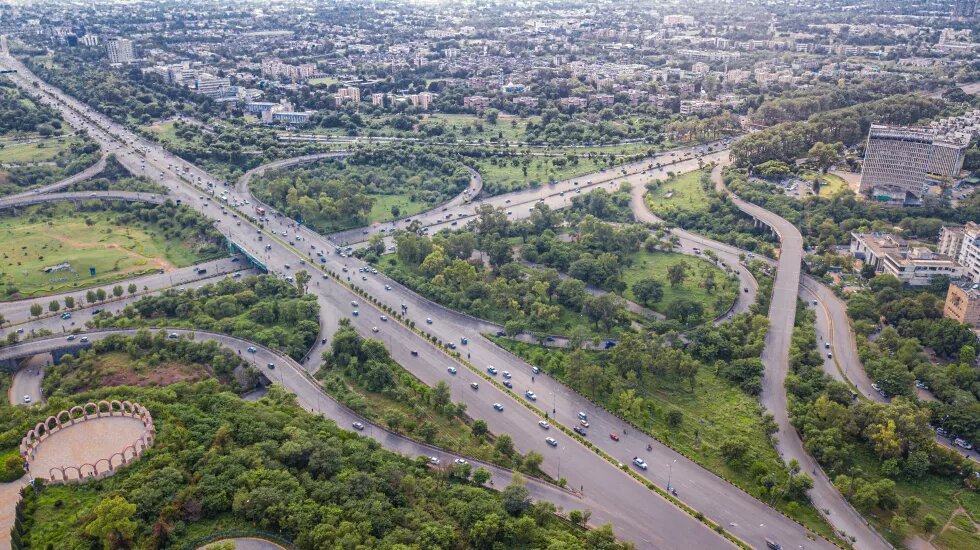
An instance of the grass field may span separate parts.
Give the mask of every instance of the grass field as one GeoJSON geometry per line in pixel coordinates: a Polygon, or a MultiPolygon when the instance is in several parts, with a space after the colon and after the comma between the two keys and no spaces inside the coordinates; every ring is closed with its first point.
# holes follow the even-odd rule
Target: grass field
{"type": "Polygon", "coordinates": [[[671,178],[653,190],[648,192],[645,197],[648,205],[655,213],[661,214],[666,212],[679,210],[686,211],[702,211],[707,209],[708,198],[700,183],[703,172],[699,170],[690,172],[671,178]]]}
{"type": "MultiPolygon", "coordinates": [[[[748,444],[746,464],[763,464],[771,471],[777,470],[781,462],[766,433],[758,401],[715,374],[712,369],[702,366],[697,375],[694,391],[685,383],[674,383],[649,375],[637,383],[636,392],[647,404],[641,415],[629,417],[631,421],[659,440],[677,449],[711,471],[731,480],[752,494],[758,496],[758,484],[750,468],[735,468],[721,455],[720,446],[732,436],[742,436],[748,444]],[[669,427],[666,420],[669,411],[679,411],[682,415],[681,424],[675,428],[669,427]]],[[[563,352],[505,339],[493,339],[499,344],[567,383],[563,352]]],[[[812,506],[788,506],[783,501],[776,506],[818,532],[830,535],[830,528],[812,506]]],[[[615,401],[611,396],[596,395],[598,401],[610,410],[618,410],[615,401]]]]}
{"type": "Polygon", "coordinates": [[[706,319],[712,319],[729,309],[735,300],[738,290],[737,282],[729,278],[723,270],[704,260],[677,253],[653,252],[640,251],[631,256],[632,264],[623,271],[623,281],[628,285],[624,297],[636,301],[631,289],[634,283],[641,279],[652,278],[663,282],[664,297],[650,308],[665,314],[668,305],[673,300],[680,297],[686,297],[701,303],[704,307],[706,319]],[[671,287],[667,275],[668,268],[680,263],[687,267],[687,276],[679,287],[671,287]],[[711,292],[701,286],[709,273],[713,274],[716,286],[711,292]]]}
{"type": "Polygon", "coordinates": [[[311,86],[323,86],[325,87],[334,84],[339,84],[342,82],[336,78],[328,77],[322,77],[318,78],[313,78],[308,80],[307,84],[311,86]]]}
{"type": "Polygon", "coordinates": [[[14,163],[21,164],[25,163],[50,161],[63,151],[69,148],[72,144],[82,142],[76,138],[57,137],[41,141],[24,144],[10,145],[0,148],[0,163],[14,163]]]}
{"type": "Polygon", "coordinates": [[[181,243],[168,241],[144,230],[113,224],[111,212],[87,212],[84,218],[64,213],[42,219],[32,219],[22,216],[0,218],[0,283],[17,288],[21,297],[40,296],[114,281],[150,271],[190,265],[200,260],[192,250],[181,243]],[[71,270],[45,273],[42,269],[68,262],[71,270]],[[96,276],[90,276],[89,268],[96,268],[96,276]]]}
{"type": "Polygon", "coordinates": [[[442,121],[462,139],[466,141],[482,139],[486,140],[523,141],[528,121],[537,123],[540,117],[519,118],[501,115],[496,124],[491,124],[484,119],[471,114],[433,114],[420,123],[420,127],[442,121]],[[474,124],[481,121],[482,130],[477,131],[474,124]],[[470,127],[470,133],[463,133],[464,127],[470,127]]]}
{"type": "Polygon", "coordinates": [[[839,191],[848,188],[846,181],[839,176],[830,173],[824,174],[812,171],[808,171],[802,175],[808,179],[816,178],[820,181],[819,196],[824,197],[831,197],[839,191]]]}
{"type": "Polygon", "coordinates": [[[555,166],[550,157],[528,157],[530,161],[528,167],[527,176],[523,176],[523,164],[513,165],[512,158],[502,156],[496,164],[491,163],[489,159],[478,159],[476,169],[483,176],[485,191],[493,196],[511,191],[548,184],[552,180],[561,180],[595,172],[608,165],[596,159],[581,158],[577,164],[567,164],[563,166],[555,166]]]}
{"type": "Polygon", "coordinates": [[[398,194],[370,195],[375,201],[369,214],[369,223],[374,223],[387,221],[401,217],[414,215],[431,207],[432,205],[422,202],[411,202],[411,194],[406,193],[398,194]],[[398,216],[393,216],[391,212],[391,206],[398,206],[400,211],[398,216]]]}

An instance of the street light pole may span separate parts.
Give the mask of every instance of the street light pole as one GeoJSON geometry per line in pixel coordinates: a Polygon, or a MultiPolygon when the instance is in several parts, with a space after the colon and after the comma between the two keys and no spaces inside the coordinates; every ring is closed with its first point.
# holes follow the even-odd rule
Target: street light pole
{"type": "Polygon", "coordinates": [[[669,463],[668,464],[669,471],[668,475],[668,479],[667,490],[670,491],[671,489],[671,485],[672,467],[673,463],[676,463],[676,459],[669,463]]]}

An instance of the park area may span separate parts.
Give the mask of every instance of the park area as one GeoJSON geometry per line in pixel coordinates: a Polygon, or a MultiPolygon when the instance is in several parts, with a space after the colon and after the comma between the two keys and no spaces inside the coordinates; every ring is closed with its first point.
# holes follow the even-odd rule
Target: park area
{"type": "Polygon", "coordinates": [[[624,269],[622,277],[628,288],[623,295],[628,299],[637,301],[631,290],[636,281],[653,278],[663,284],[663,297],[650,307],[655,311],[669,315],[669,306],[673,301],[683,298],[700,304],[703,308],[705,320],[710,320],[727,311],[735,301],[738,290],[737,282],[732,279],[720,268],[704,260],[672,252],[650,252],[640,251],[630,257],[631,263],[624,269]],[[685,273],[680,283],[676,285],[671,284],[668,271],[675,265],[683,265],[685,273]]]}
{"type": "Polygon", "coordinates": [[[647,205],[654,212],[662,215],[671,211],[684,211],[693,212],[706,210],[708,206],[708,197],[701,184],[702,171],[694,171],[672,177],[650,189],[646,196],[647,205]]]}
{"type": "Polygon", "coordinates": [[[110,282],[146,273],[190,265],[201,260],[194,251],[179,241],[169,240],[146,230],[114,224],[111,212],[92,211],[80,216],[65,211],[54,215],[8,216],[0,217],[0,283],[5,289],[3,299],[36,297],[110,282]]]}
{"type": "Polygon", "coordinates": [[[73,145],[82,143],[82,139],[59,137],[8,145],[4,145],[0,150],[0,163],[7,164],[23,164],[28,163],[51,162],[61,153],[73,145]]]}

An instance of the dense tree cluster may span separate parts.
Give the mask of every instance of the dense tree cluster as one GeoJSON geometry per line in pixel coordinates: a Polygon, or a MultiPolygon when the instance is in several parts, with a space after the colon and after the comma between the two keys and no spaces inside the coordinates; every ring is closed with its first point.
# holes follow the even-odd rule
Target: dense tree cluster
{"type": "Polygon", "coordinates": [[[145,177],[132,175],[126,168],[121,165],[114,154],[108,154],[105,169],[96,176],[73,184],[63,190],[67,192],[90,191],[105,191],[110,190],[153,193],[163,194],[167,193],[167,189],[145,177]]]}
{"type": "Polygon", "coordinates": [[[819,84],[815,86],[792,90],[765,100],[751,113],[752,121],[768,126],[785,122],[805,120],[814,115],[821,112],[848,107],[855,104],[881,99],[886,96],[907,93],[913,91],[909,82],[903,79],[893,78],[876,78],[858,82],[849,82],[845,85],[819,84]]]}
{"type": "Polygon", "coordinates": [[[772,160],[780,160],[788,164],[805,155],[816,142],[855,144],[866,138],[871,123],[903,125],[909,125],[922,119],[935,116],[940,112],[940,102],[920,95],[910,94],[894,96],[841,109],[819,113],[809,117],[806,121],[782,123],[748,135],[731,145],[731,155],[736,166],[748,167],[772,160]]]}
{"type": "Polygon", "coordinates": [[[181,381],[196,382],[212,376],[236,390],[252,389],[258,382],[257,370],[248,367],[244,359],[233,351],[212,341],[198,342],[187,339],[169,339],[164,331],[159,331],[154,334],[142,328],[135,336],[113,335],[95,341],[90,349],[79,351],[76,356],[66,355],[55,365],[46,369],[43,385],[44,394],[49,400],[53,397],[69,397],[80,392],[103,387],[122,385],[159,386],[181,381]],[[117,356],[119,360],[106,360],[111,355],[117,356]],[[240,377],[232,376],[238,368],[240,377]]]}
{"type": "Polygon", "coordinates": [[[32,538],[41,534],[56,547],[180,547],[195,539],[194,524],[222,518],[224,526],[278,532],[303,549],[334,547],[382,548],[494,548],[619,549],[609,525],[586,533],[554,518],[555,506],[547,502],[531,503],[520,478],[500,494],[469,482],[470,466],[453,466],[441,471],[382,449],[375,442],[338,429],[334,423],[303,411],[277,385],[258,403],[245,402],[213,381],[191,385],[183,383],[157,389],[99,390],[76,399],[124,398],[137,401],[151,409],[159,432],[152,456],[138,461],[104,481],[71,489],[54,485],[29,494],[24,509],[26,520],[20,531],[28,544],[41,546],[32,538]],[[57,529],[34,529],[41,516],[57,529]],[[85,496],[80,507],[75,496],[85,496]]]}
{"type": "Polygon", "coordinates": [[[128,305],[115,317],[104,311],[95,320],[96,326],[124,328],[147,326],[181,327],[219,332],[250,340],[287,354],[296,359],[302,358],[316,339],[319,332],[318,314],[319,308],[314,296],[302,294],[297,288],[274,276],[263,275],[236,280],[230,278],[196,289],[189,289],[183,292],[169,291],[160,295],[148,296],[133,304],[128,305]]]}
{"type": "Polygon", "coordinates": [[[46,105],[35,102],[28,98],[15,84],[5,77],[0,77],[0,134],[16,133],[37,134],[44,136],[61,135],[65,133],[62,120],[57,111],[46,105]]]}
{"type": "MultiPolygon", "coordinates": [[[[366,224],[376,198],[382,195],[407,195],[410,202],[430,206],[443,202],[462,192],[469,183],[470,174],[461,164],[424,148],[408,146],[360,150],[347,157],[326,159],[309,166],[285,168],[255,179],[251,187],[259,197],[288,214],[321,231],[331,231],[366,224]]],[[[389,213],[395,217],[401,213],[393,211],[389,213]]]]}

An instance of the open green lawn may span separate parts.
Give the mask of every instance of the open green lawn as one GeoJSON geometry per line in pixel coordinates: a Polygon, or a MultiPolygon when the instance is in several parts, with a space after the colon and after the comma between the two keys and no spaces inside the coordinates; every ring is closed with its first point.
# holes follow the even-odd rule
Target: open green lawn
{"type": "Polygon", "coordinates": [[[824,174],[813,171],[808,171],[801,174],[808,179],[812,179],[816,178],[820,181],[819,196],[826,197],[831,197],[839,191],[848,188],[846,181],[839,176],[830,173],[824,174]]]}
{"type": "Polygon", "coordinates": [[[936,538],[931,541],[934,546],[951,550],[968,549],[980,548],[980,530],[972,520],[964,514],[959,514],[953,517],[951,523],[936,538]]]}
{"type": "Polygon", "coordinates": [[[673,177],[646,194],[645,198],[652,211],[659,214],[674,210],[691,211],[702,211],[707,209],[708,203],[708,198],[704,190],[701,186],[700,181],[703,171],[697,170],[673,177]]]}
{"type": "MultiPolygon", "coordinates": [[[[694,390],[685,382],[676,384],[653,376],[646,377],[637,384],[636,393],[647,405],[641,415],[629,417],[631,421],[659,440],[677,449],[711,471],[732,481],[754,495],[759,496],[757,481],[748,466],[735,467],[722,456],[720,448],[725,441],[735,436],[742,436],[748,444],[746,464],[761,463],[772,471],[781,468],[779,458],[766,433],[760,407],[756,399],[735,387],[731,383],[716,375],[712,369],[703,366],[697,373],[694,390]],[[669,411],[679,411],[682,415],[681,425],[673,429],[666,422],[669,411]]],[[[564,364],[564,352],[495,337],[495,342],[541,368],[567,384],[567,368],[564,364]]],[[[783,502],[778,502],[777,507],[816,531],[828,535],[832,534],[830,528],[812,506],[788,506],[783,502]]],[[[616,399],[611,396],[596,395],[597,400],[610,410],[617,411],[616,399]]]]}
{"type": "Polygon", "coordinates": [[[319,78],[313,78],[308,80],[307,83],[311,86],[321,86],[325,87],[329,86],[333,84],[339,84],[342,82],[336,78],[330,77],[321,77],[319,78]]]}
{"type": "Polygon", "coordinates": [[[721,269],[708,261],[673,252],[652,252],[641,251],[634,254],[629,258],[633,262],[623,272],[623,280],[628,287],[624,294],[627,299],[636,300],[631,288],[640,279],[653,278],[663,283],[664,297],[650,308],[661,313],[666,313],[668,304],[675,299],[682,297],[689,298],[703,305],[706,319],[712,319],[728,310],[735,300],[738,290],[738,284],[721,269]],[[687,277],[678,287],[671,286],[667,274],[668,268],[680,263],[687,267],[687,277]],[[716,285],[710,292],[702,286],[710,273],[713,277],[716,285]]]}
{"type": "Polygon", "coordinates": [[[65,213],[52,216],[39,216],[34,220],[21,216],[0,218],[0,284],[16,287],[22,297],[39,296],[66,291],[70,289],[98,285],[156,270],[190,265],[201,260],[189,247],[179,242],[168,241],[145,230],[113,224],[111,212],[87,212],[83,218],[65,213]],[[70,270],[46,273],[41,270],[67,262],[70,270]],[[90,276],[89,268],[96,268],[96,276],[90,276]]]}
{"type": "MultiPolygon", "coordinates": [[[[500,157],[496,164],[486,158],[477,160],[476,170],[482,175],[486,192],[495,195],[531,187],[546,185],[552,180],[561,180],[596,172],[607,164],[596,159],[581,158],[576,164],[569,163],[564,166],[556,166],[551,157],[526,157],[530,160],[526,177],[523,172],[523,165],[520,161],[516,167],[512,162],[516,158],[500,157]]],[[[518,161],[524,160],[518,157],[518,161]]]]}
{"type": "Polygon", "coordinates": [[[82,142],[79,138],[58,137],[26,144],[8,145],[0,149],[0,163],[25,163],[50,161],[73,144],[82,142]]]}
{"type": "Polygon", "coordinates": [[[519,118],[501,115],[495,125],[491,124],[484,119],[475,115],[467,114],[433,114],[420,123],[420,127],[442,121],[462,139],[466,141],[483,139],[488,140],[523,141],[526,127],[528,122],[538,122],[540,117],[519,118]],[[477,121],[481,123],[482,129],[478,131],[474,125],[477,121]],[[469,133],[464,133],[463,127],[470,127],[469,133]]]}
{"type": "Polygon", "coordinates": [[[434,206],[430,204],[422,202],[412,202],[410,193],[404,193],[400,194],[386,194],[382,195],[376,194],[369,195],[374,199],[374,203],[368,216],[370,224],[387,221],[401,217],[414,215],[434,206]],[[398,206],[399,210],[398,216],[394,216],[391,211],[392,206],[398,206]]]}

